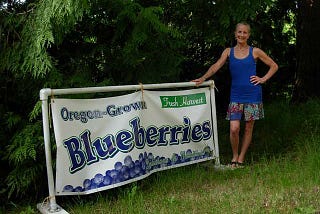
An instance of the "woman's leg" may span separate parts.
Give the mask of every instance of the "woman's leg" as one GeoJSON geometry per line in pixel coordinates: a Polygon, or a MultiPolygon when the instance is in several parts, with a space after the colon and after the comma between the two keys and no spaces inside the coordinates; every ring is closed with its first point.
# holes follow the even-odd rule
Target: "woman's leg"
{"type": "Polygon", "coordinates": [[[239,154],[238,155],[239,149],[239,142],[240,124],[240,120],[230,120],[230,141],[232,149],[233,155],[232,162],[238,162],[238,158],[239,154]]]}
{"type": "Polygon", "coordinates": [[[245,155],[252,140],[252,136],[254,125],[254,120],[250,121],[246,121],[245,124],[245,128],[242,141],[241,151],[237,161],[240,163],[243,163],[245,158],[245,155]]]}

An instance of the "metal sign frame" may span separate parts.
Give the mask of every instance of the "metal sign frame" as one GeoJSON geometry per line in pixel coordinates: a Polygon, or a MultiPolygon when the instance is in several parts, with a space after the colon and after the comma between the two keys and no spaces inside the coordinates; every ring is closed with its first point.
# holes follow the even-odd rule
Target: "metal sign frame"
{"type": "MultiPolygon", "coordinates": [[[[56,199],[52,163],[50,135],[49,107],[49,98],[55,95],[69,95],[74,94],[97,93],[105,92],[126,91],[130,91],[146,89],[160,89],[177,88],[196,87],[196,84],[193,82],[180,82],[178,83],[172,83],[150,84],[129,85],[115,86],[95,87],[75,88],[59,89],[55,89],[45,88],[40,90],[40,99],[42,103],[42,108],[43,130],[45,149],[46,162],[48,185],[49,195],[44,202],[37,204],[37,207],[40,212],[45,214],[48,213],[62,214],[69,213],[56,203],[56,199]]],[[[215,166],[219,167],[220,165],[217,128],[216,121],[216,107],[215,102],[214,81],[212,80],[202,83],[199,87],[211,86],[211,93],[210,93],[212,117],[213,124],[214,142],[215,152],[214,156],[215,162],[215,166]]]]}

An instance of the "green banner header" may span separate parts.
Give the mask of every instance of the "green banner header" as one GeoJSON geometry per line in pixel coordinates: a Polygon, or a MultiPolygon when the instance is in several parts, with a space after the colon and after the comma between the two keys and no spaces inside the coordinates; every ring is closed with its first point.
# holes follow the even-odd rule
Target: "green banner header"
{"type": "Polygon", "coordinates": [[[193,94],[174,96],[160,96],[160,99],[162,104],[162,108],[178,108],[191,106],[202,105],[207,103],[205,93],[196,93],[198,94],[193,94]]]}

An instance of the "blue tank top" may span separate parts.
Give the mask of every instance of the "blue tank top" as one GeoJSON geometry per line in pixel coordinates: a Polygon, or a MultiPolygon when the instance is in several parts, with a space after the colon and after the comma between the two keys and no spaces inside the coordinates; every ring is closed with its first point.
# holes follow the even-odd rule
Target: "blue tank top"
{"type": "Polygon", "coordinates": [[[234,48],[231,48],[229,59],[229,67],[231,74],[232,81],[231,83],[230,102],[249,103],[258,103],[262,102],[262,89],[260,84],[256,86],[250,82],[250,76],[256,75],[256,64],[255,60],[253,56],[253,48],[249,46],[249,55],[246,57],[241,59],[235,58],[234,53],[234,48]]]}

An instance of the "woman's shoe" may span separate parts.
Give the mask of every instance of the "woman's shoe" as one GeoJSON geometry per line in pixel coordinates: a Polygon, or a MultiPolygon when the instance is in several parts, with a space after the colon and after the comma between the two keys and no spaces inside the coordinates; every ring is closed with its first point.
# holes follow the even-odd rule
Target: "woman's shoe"
{"type": "Polygon", "coordinates": [[[245,163],[241,162],[243,163],[239,162],[237,162],[237,168],[244,168],[245,167],[245,163]]]}
{"type": "Polygon", "coordinates": [[[238,162],[235,161],[231,161],[228,165],[229,168],[232,169],[236,169],[238,166],[238,162]]]}

